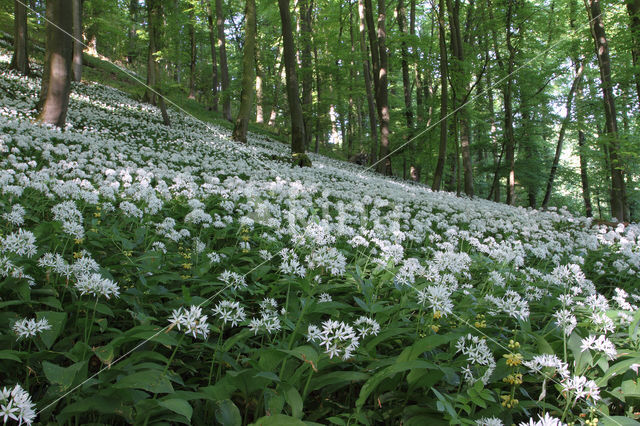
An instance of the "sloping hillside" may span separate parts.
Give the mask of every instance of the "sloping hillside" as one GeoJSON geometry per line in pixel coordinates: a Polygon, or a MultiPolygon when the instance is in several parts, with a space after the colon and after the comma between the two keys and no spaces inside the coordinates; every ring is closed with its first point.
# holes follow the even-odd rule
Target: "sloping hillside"
{"type": "Polygon", "coordinates": [[[34,408],[22,400],[22,419],[38,422],[152,423],[175,422],[208,424],[214,416],[222,424],[258,423],[262,424],[333,423],[447,423],[512,424],[551,415],[568,422],[597,418],[608,425],[637,410],[638,343],[639,226],[607,228],[563,210],[543,212],[465,198],[382,177],[358,166],[311,154],[313,168],[290,167],[287,146],[253,134],[246,146],[232,141],[229,132],[172,110],[172,127],[165,127],[155,107],[135,102],[117,90],[95,84],[74,84],[67,125],[64,130],[33,124],[40,79],[21,77],[9,71],[7,51],[0,58],[0,233],[0,358],[1,386],[21,385],[32,397],[34,408]]]}

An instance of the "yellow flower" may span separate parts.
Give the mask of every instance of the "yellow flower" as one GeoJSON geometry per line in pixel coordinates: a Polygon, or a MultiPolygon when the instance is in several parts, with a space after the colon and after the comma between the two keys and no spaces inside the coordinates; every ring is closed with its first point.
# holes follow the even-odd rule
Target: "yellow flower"
{"type": "Polygon", "coordinates": [[[99,212],[95,212],[94,215],[95,218],[99,218],[101,217],[101,213],[99,212]]]}
{"type": "Polygon", "coordinates": [[[511,339],[508,346],[511,349],[516,349],[520,348],[520,343],[511,339]]]}
{"type": "Polygon", "coordinates": [[[190,270],[192,266],[192,264],[190,263],[183,263],[182,265],[183,269],[188,270],[190,270]]]}
{"type": "Polygon", "coordinates": [[[478,328],[485,328],[486,326],[486,321],[484,320],[480,321],[476,321],[474,324],[475,327],[478,328]]]}
{"type": "Polygon", "coordinates": [[[78,259],[82,257],[82,252],[74,252],[73,255],[74,259],[78,259]]]}
{"type": "Polygon", "coordinates": [[[442,316],[443,315],[441,311],[436,310],[435,312],[434,310],[433,317],[435,319],[440,319],[442,316]]]}
{"type": "Polygon", "coordinates": [[[519,401],[511,396],[512,395],[501,395],[501,399],[503,400],[501,404],[504,407],[508,408],[512,408],[519,403],[519,401]]]}
{"type": "Polygon", "coordinates": [[[75,244],[82,244],[84,241],[84,239],[76,239],[74,240],[75,244]]]}
{"type": "Polygon", "coordinates": [[[431,325],[432,330],[436,333],[438,333],[438,332],[440,328],[440,327],[441,326],[433,324],[435,325],[431,325]]]}
{"type": "Polygon", "coordinates": [[[250,240],[250,237],[248,235],[244,235],[240,238],[244,241],[245,241],[245,242],[250,240]]]}
{"type": "Polygon", "coordinates": [[[523,378],[522,374],[518,373],[516,374],[511,374],[504,378],[503,377],[503,382],[513,385],[517,385],[522,384],[523,380],[523,378]]]}
{"type": "Polygon", "coordinates": [[[509,354],[504,354],[503,357],[506,358],[506,362],[508,366],[517,366],[521,364],[523,359],[523,356],[519,353],[511,353],[509,354]]]}

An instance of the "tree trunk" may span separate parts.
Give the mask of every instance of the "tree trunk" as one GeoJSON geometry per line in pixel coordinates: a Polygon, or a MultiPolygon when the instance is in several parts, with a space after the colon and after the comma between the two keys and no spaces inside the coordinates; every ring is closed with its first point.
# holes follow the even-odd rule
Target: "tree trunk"
{"type": "Polygon", "coordinates": [[[447,134],[448,130],[447,125],[448,89],[448,75],[445,27],[444,16],[444,10],[445,4],[444,0],[440,0],[438,11],[439,34],[440,56],[440,70],[441,88],[440,111],[440,139],[438,157],[434,174],[432,189],[434,191],[440,191],[442,180],[446,158],[447,144],[447,134]]]}
{"type": "Polygon", "coordinates": [[[14,50],[12,59],[9,67],[16,70],[24,75],[29,75],[29,66],[27,48],[28,39],[27,32],[27,10],[21,0],[14,0],[14,7],[15,14],[14,25],[15,29],[14,38],[14,50]]]}
{"type": "Polygon", "coordinates": [[[69,35],[72,31],[72,16],[69,12],[72,6],[72,0],[48,0],[46,4],[46,22],[45,27],[46,47],[40,99],[41,108],[37,121],[64,128],[69,102],[71,71],[71,64],[73,52],[72,40],[69,35]]]}
{"type": "Polygon", "coordinates": [[[128,34],[127,59],[127,63],[132,64],[136,53],[136,24],[138,20],[137,16],[139,5],[138,0],[129,0],[129,12],[130,22],[128,34]]]}
{"type": "Polygon", "coordinates": [[[159,65],[156,59],[156,54],[160,48],[161,32],[161,25],[163,24],[162,11],[162,5],[160,0],[147,0],[146,2],[148,17],[149,51],[147,65],[147,82],[148,88],[145,93],[145,99],[153,105],[157,105],[160,109],[164,124],[169,126],[170,122],[163,96],[160,93],[161,87],[160,70],[159,65]]]}
{"type": "Polygon", "coordinates": [[[312,134],[311,125],[313,113],[312,108],[312,88],[313,76],[311,52],[312,42],[312,22],[313,0],[299,0],[298,5],[300,10],[301,34],[300,38],[302,44],[301,61],[302,97],[302,105],[305,128],[305,147],[310,147],[312,134]]]}
{"type": "Polygon", "coordinates": [[[291,150],[298,165],[303,166],[309,166],[310,162],[305,154],[305,129],[302,108],[298,94],[298,84],[296,72],[296,51],[293,38],[289,5],[289,0],[278,0],[282,28],[283,44],[283,59],[285,64],[287,93],[291,119],[291,150]]]}
{"type": "Polygon", "coordinates": [[[82,22],[83,10],[83,0],[73,0],[73,9],[72,13],[73,17],[73,57],[72,61],[73,81],[80,82],[82,77],[82,55],[84,46],[83,39],[83,26],[82,22]]]}
{"type": "Polygon", "coordinates": [[[264,76],[260,62],[260,51],[256,45],[255,65],[255,69],[256,77],[255,81],[256,101],[256,123],[260,124],[264,123],[263,96],[263,82],[264,76]]]}
{"type": "Polygon", "coordinates": [[[579,64],[577,68],[576,76],[575,76],[567,98],[566,109],[566,115],[563,121],[560,129],[555,153],[543,201],[541,207],[546,208],[550,200],[552,191],[553,184],[559,163],[562,150],[563,142],[567,126],[570,121],[573,98],[577,88],[580,84],[584,68],[583,64],[579,64]]]}
{"type": "Polygon", "coordinates": [[[626,0],[627,8],[630,18],[630,22],[629,26],[632,37],[632,46],[631,50],[632,56],[632,62],[635,69],[635,82],[639,105],[640,103],[640,0],[626,0]]]}
{"type": "Polygon", "coordinates": [[[505,130],[506,160],[508,169],[507,184],[507,192],[506,203],[512,206],[515,202],[515,141],[512,106],[512,97],[513,75],[515,64],[515,58],[516,50],[512,42],[512,29],[513,5],[516,0],[507,0],[508,4],[506,22],[506,42],[509,53],[507,65],[507,81],[503,88],[503,94],[505,114],[504,118],[505,126],[505,130]]]}
{"type": "Polygon", "coordinates": [[[268,126],[272,127],[275,126],[277,115],[277,110],[279,107],[279,98],[282,81],[283,77],[284,67],[284,61],[281,55],[280,61],[275,80],[273,102],[269,119],[268,126]]]}
{"type": "Polygon", "coordinates": [[[189,15],[189,20],[188,31],[190,43],[190,62],[189,85],[189,92],[188,99],[195,99],[195,83],[196,61],[196,52],[197,54],[195,39],[195,33],[194,22],[193,9],[189,15]]]}
{"type": "Polygon", "coordinates": [[[209,32],[210,46],[212,61],[212,110],[218,112],[218,79],[217,52],[217,38],[214,27],[213,20],[213,12],[211,4],[212,0],[207,1],[208,12],[207,19],[209,32]]]}
{"type": "MultiPolygon", "coordinates": [[[[416,167],[415,161],[416,157],[416,147],[412,140],[415,131],[413,110],[412,107],[412,93],[408,60],[409,54],[406,39],[401,40],[401,62],[403,86],[403,91],[405,106],[405,119],[407,124],[408,132],[407,137],[411,144],[409,151],[410,155],[410,161],[409,166],[411,178],[414,181],[417,175],[413,172],[416,167]]],[[[397,21],[399,30],[405,38],[408,34],[408,30],[406,24],[406,12],[403,0],[398,0],[397,11],[397,21]]],[[[406,176],[406,163],[402,174],[406,176]]]]}
{"type": "Polygon", "coordinates": [[[245,11],[245,39],[243,48],[241,101],[232,136],[234,140],[242,142],[247,142],[247,134],[249,118],[251,112],[253,93],[255,62],[256,19],[256,9],[255,0],[246,0],[245,11]]]}
{"type": "Polygon", "coordinates": [[[629,221],[623,166],[620,157],[620,149],[618,137],[615,103],[611,73],[611,65],[608,44],[602,18],[599,0],[585,0],[590,21],[600,72],[605,113],[607,144],[611,174],[611,187],[610,202],[612,215],[620,221],[629,221]]]}
{"type": "Polygon", "coordinates": [[[377,160],[378,145],[377,130],[376,108],[373,95],[369,57],[365,41],[365,23],[364,0],[358,0],[359,22],[359,41],[362,58],[364,82],[368,108],[368,112],[371,136],[370,164],[374,164],[377,160]]]}
{"type": "Polygon", "coordinates": [[[314,45],[313,53],[314,57],[315,72],[316,82],[316,90],[317,98],[315,115],[316,119],[315,134],[315,143],[314,152],[317,154],[319,150],[320,141],[322,133],[321,126],[321,119],[322,115],[320,111],[320,106],[322,105],[323,95],[322,87],[321,83],[322,81],[321,72],[318,61],[318,57],[317,46],[314,45]]]}
{"type": "Polygon", "coordinates": [[[216,22],[218,33],[218,41],[220,49],[220,72],[222,91],[223,113],[223,118],[229,121],[232,121],[231,110],[231,100],[229,90],[230,83],[228,69],[225,36],[225,23],[222,4],[222,0],[216,0],[216,15],[217,17],[216,22]]]}

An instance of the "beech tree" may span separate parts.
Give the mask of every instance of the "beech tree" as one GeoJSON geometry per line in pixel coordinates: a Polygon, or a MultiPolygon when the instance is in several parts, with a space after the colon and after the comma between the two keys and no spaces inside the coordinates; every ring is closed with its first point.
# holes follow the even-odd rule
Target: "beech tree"
{"type": "Polygon", "coordinates": [[[72,31],[72,15],[69,11],[72,6],[72,0],[47,0],[46,6],[45,41],[45,57],[39,106],[40,110],[37,120],[44,123],[64,128],[69,103],[71,72],[71,64],[73,49],[73,43],[69,35],[72,31]]]}
{"type": "Polygon", "coordinates": [[[14,23],[14,47],[12,59],[9,67],[18,71],[24,75],[29,75],[29,65],[27,49],[28,38],[27,35],[27,11],[22,1],[14,0],[14,12],[15,16],[14,23]]]}
{"type": "Polygon", "coordinates": [[[241,102],[235,122],[232,138],[237,141],[246,142],[247,138],[248,123],[252,105],[255,64],[256,25],[256,9],[255,0],[246,0],[245,13],[245,37],[243,49],[242,74],[242,83],[241,102]]]}

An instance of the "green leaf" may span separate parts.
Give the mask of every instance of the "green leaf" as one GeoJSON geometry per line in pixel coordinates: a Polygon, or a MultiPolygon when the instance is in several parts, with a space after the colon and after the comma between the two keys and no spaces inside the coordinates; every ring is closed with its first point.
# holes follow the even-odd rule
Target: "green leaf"
{"type": "Polygon", "coordinates": [[[22,362],[21,358],[16,354],[20,354],[19,353],[18,351],[8,350],[0,350],[0,359],[9,360],[18,362],[22,362]]]}
{"type": "Polygon", "coordinates": [[[193,408],[191,406],[186,400],[173,398],[158,401],[158,405],[185,417],[190,421],[193,412],[193,408]]]}
{"type": "Polygon", "coordinates": [[[397,359],[398,363],[417,359],[421,355],[425,352],[433,349],[441,345],[446,344],[459,337],[461,333],[452,333],[454,332],[440,335],[435,335],[423,338],[417,341],[412,345],[404,349],[397,359]]]}
{"type": "Polygon", "coordinates": [[[238,426],[242,424],[242,420],[239,409],[237,407],[232,401],[228,399],[224,399],[216,402],[216,406],[215,415],[216,420],[224,426],[238,426]]]}
{"type": "Polygon", "coordinates": [[[328,385],[335,385],[343,383],[346,384],[367,380],[370,376],[369,374],[363,372],[353,371],[335,371],[328,373],[319,375],[312,379],[309,389],[311,391],[323,388],[328,385]]]}
{"type": "Polygon", "coordinates": [[[286,386],[284,392],[285,399],[291,408],[291,413],[293,417],[300,418],[302,417],[303,403],[301,396],[297,389],[292,386],[286,386]]]}
{"type": "Polygon", "coordinates": [[[125,376],[112,386],[115,388],[129,388],[142,389],[154,393],[172,393],[174,390],[169,380],[161,371],[153,370],[144,370],[125,376]]]}
{"type": "Polygon", "coordinates": [[[272,372],[264,371],[256,374],[254,377],[260,377],[265,378],[272,381],[279,383],[280,382],[280,378],[274,373],[272,372]]]}
{"type": "Polygon", "coordinates": [[[65,312],[45,311],[36,312],[36,318],[39,320],[43,318],[46,318],[50,325],[51,329],[43,331],[40,335],[41,340],[45,345],[47,349],[50,349],[57,339],[62,331],[64,327],[66,321],[67,315],[65,312]]]}
{"type": "Polygon", "coordinates": [[[306,426],[306,424],[297,418],[281,414],[271,416],[267,416],[260,418],[250,425],[252,426],[306,426]]]}
{"type": "Polygon", "coordinates": [[[628,417],[620,416],[605,416],[600,419],[599,423],[597,423],[601,426],[639,426],[640,422],[637,421],[628,417]]]}
{"type": "Polygon", "coordinates": [[[51,384],[60,385],[64,391],[71,387],[78,374],[85,365],[85,362],[79,362],[67,367],[62,367],[44,360],[42,364],[43,371],[47,379],[51,384]]]}

